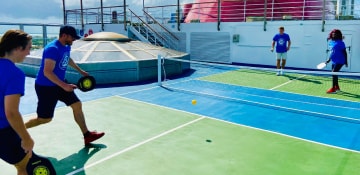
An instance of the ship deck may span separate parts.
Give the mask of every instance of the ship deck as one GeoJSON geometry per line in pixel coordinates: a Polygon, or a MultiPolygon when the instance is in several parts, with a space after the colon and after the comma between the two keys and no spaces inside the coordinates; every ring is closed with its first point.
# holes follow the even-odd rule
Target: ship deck
{"type": "MultiPolygon", "coordinates": [[[[85,92],[75,91],[83,102],[83,107],[89,129],[106,132],[105,136],[88,147],[84,147],[81,133],[73,119],[71,110],[60,102],[57,106],[54,119],[51,123],[33,128],[29,130],[35,142],[35,152],[48,157],[54,165],[58,174],[81,174],[85,175],[100,174],[148,174],[207,174],[211,175],[220,174],[290,174],[294,175],[317,174],[355,174],[359,172],[360,150],[360,138],[359,91],[356,87],[358,80],[351,82],[344,78],[342,82],[342,93],[326,94],[325,91],[331,80],[311,77],[294,78],[291,74],[279,77],[273,74],[236,71],[224,69],[214,69],[192,66],[191,70],[181,77],[170,78],[160,86],[155,82],[145,82],[133,84],[122,84],[107,86],[98,86],[93,91],[85,92]],[[273,84],[245,80],[258,79],[259,75],[273,84]],[[192,104],[192,100],[197,100],[196,105],[192,104]]],[[[21,112],[26,120],[36,115],[36,97],[33,78],[27,77],[26,82],[26,94],[21,100],[21,112]]],[[[0,161],[1,174],[15,174],[15,168],[0,161]]]]}

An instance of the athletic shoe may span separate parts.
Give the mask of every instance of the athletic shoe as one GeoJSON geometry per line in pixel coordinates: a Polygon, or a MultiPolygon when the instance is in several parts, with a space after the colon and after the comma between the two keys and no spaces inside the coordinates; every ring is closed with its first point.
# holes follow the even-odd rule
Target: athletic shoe
{"type": "Polygon", "coordinates": [[[276,74],[278,76],[282,75],[281,74],[279,70],[276,74]]]}
{"type": "Polygon", "coordinates": [[[104,136],[105,134],[104,132],[100,132],[92,131],[93,132],[89,132],[85,137],[84,135],[84,141],[85,145],[87,145],[96,140],[104,136]]]}
{"type": "Polygon", "coordinates": [[[341,91],[339,86],[337,86],[334,87],[336,91],[337,92],[341,91]]]}
{"type": "Polygon", "coordinates": [[[285,74],[282,70],[280,73],[280,75],[284,75],[285,74]]]}
{"type": "Polygon", "coordinates": [[[326,93],[336,93],[336,91],[335,87],[330,88],[329,91],[328,89],[326,93]]]}

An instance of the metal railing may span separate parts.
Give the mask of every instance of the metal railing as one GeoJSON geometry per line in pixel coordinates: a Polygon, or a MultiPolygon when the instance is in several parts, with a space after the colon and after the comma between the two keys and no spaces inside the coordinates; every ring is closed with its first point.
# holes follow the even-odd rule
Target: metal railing
{"type": "Polygon", "coordinates": [[[181,10],[177,10],[177,4],[164,6],[157,6],[145,7],[145,11],[152,15],[155,19],[159,19],[163,23],[187,23],[210,22],[242,22],[283,20],[347,20],[360,19],[360,2],[355,1],[354,4],[345,3],[343,4],[338,4],[336,0],[289,0],[277,1],[273,0],[255,1],[243,0],[245,1],[229,1],[211,0],[203,1],[199,0],[194,3],[186,3],[180,4],[181,10]],[[180,19],[178,22],[178,15],[180,19]]]}
{"type": "Polygon", "coordinates": [[[76,9],[67,10],[65,11],[66,21],[67,24],[74,25],[91,24],[99,24],[103,23],[107,24],[114,23],[124,23],[125,20],[126,22],[126,14],[124,10],[124,6],[111,6],[107,7],[103,7],[101,10],[101,7],[92,8],[76,9]]]}
{"type": "Polygon", "coordinates": [[[128,9],[130,12],[130,27],[136,31],[137,33],[141,35],[147,40],[151,43],[158,46],[163,46],[163,42],[165,39],[162,35],[153,29],[143,17],[139,16],[135,13],[132,10],[128,9]]]}
{"type": "Polygon", "coordinates": [[[60,26],[63,24],[48,24],[28,23],[0,23],[0,36],[2,36],[7,30],[12,29],[19,29],[24,31],[28,33],[32,36],[32,49],[40,49],[42,48],[50,42],[58,38],[60,26]]]}
{"type": "Polygon", "coordinates": [[[172,49],[177,50],[178,50],[179,40],[179,38],[172,32],[159,22],[149,14],[145,11],[143,11],[146,18],[150,20],[151,25],[152,29],[156,31],[158,33],[162,35],[162,37],[166,40],[162,41],[165,42],[165,45],[172,49]]]}
{"type": "Polygon", "coordinates": [[[179,40],[177,36],[172,33],[153,18],[148,14],[144,12],[145,16],[145,17],[137,15],[133,11],[129,9],[131,15],[130,18],[130,25],[129,27],[133,28],[136,32],[140,34],[147,40],[151,43],[155,45],[161,46],[172,49],[177,50],[178,48],[179,40]]]}

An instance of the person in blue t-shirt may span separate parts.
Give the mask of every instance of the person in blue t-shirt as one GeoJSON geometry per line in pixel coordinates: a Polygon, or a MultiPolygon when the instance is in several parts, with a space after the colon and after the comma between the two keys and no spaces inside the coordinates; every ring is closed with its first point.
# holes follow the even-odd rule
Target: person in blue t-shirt
{"type": "MultiPolygon", "coordinates": [[[[339,29],[335,29],[330,32],[328,39],[330,40],[328,46],[330,53],[329,59],[325,62],[327,63],[332,62],[332,72],[339,72],[343,65],[348,66],[347,57],[346,47],[344,42],[343,41],[343,37],[342,33],[339,29]]],[[[326,93],[335,93],[341,90],[340,89],[338,82],[338,75],[332,75],[333,80],[332,81],[332,87],[326,91],[328,92],[326,93]]]]}
{"type": "Polygon", "coordinates": [[[271,51],[272,53],[276,44],[276,61],[277,75],[283,75],[283,69],[285,68],[287,56],[287,53],[290,49],[291,43],[290,36],[287,34],[283,32],[285,31],[284,27],[280,27],[279,29],[279,33],[274,36],[273,39],[271,51]],[[280,63],[281,61],[281,65],[280,63]]]}
{"type": "Polygon", "coordinates": [[[65,25],[66,26],[61,26],[59,34],[59,39],[55,40],[47,45],[44,49],[40,68],[35,81],[35,89],[38,97],[37,118],[30,119],[26,124],[26,127],[29,128],[50,122],[54,116],[54,113],[56,105],[59,100],[65,103],[66,105],[72,107],[74,118],[81,130],[84,136],[84,143],[87,145],[103,136],[104,132],[90,132],[87,127],[84,116],[81,102],[74,92],[77,86],[73,84],[69,84],[65,82],[65,75],[68,65],[72,67],[84,76],[88,76],[89,74],[77,65],[70,56],[71,46],[74,40],[80,39],[74,27],[65,25]]]}
{"type": "Polygon", "coordinates": [[[34,142],[26,128],[19,110],[20,97],[24,95],[25,87],[25,73],[15,66],[15,63],[19,63],[23,61],[27,55],[29,55],[32,44],[32,37],[26,33],[20,30],[8,30],[2,37],[0,41],[0,109],[0,158],[6,162],[15,166],[17,170],[17,175],[27,175],[26,167],[32,154],[32,151],[34,146],[34,142]]]}

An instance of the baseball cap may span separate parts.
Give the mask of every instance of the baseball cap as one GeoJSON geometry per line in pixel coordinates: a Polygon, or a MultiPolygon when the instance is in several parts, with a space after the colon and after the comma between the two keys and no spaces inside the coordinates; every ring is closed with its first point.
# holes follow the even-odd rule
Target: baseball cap
{"type": "Polygon", "coordinates": [[[67,25],[63,25],[65,26],[61,26],[60,31],[60,35],[62,34],[66,34],[70,35],[74,38],[76,39],[80,39],[81,37],[77,35],[76,29],[74,27],[67,25]]]}

